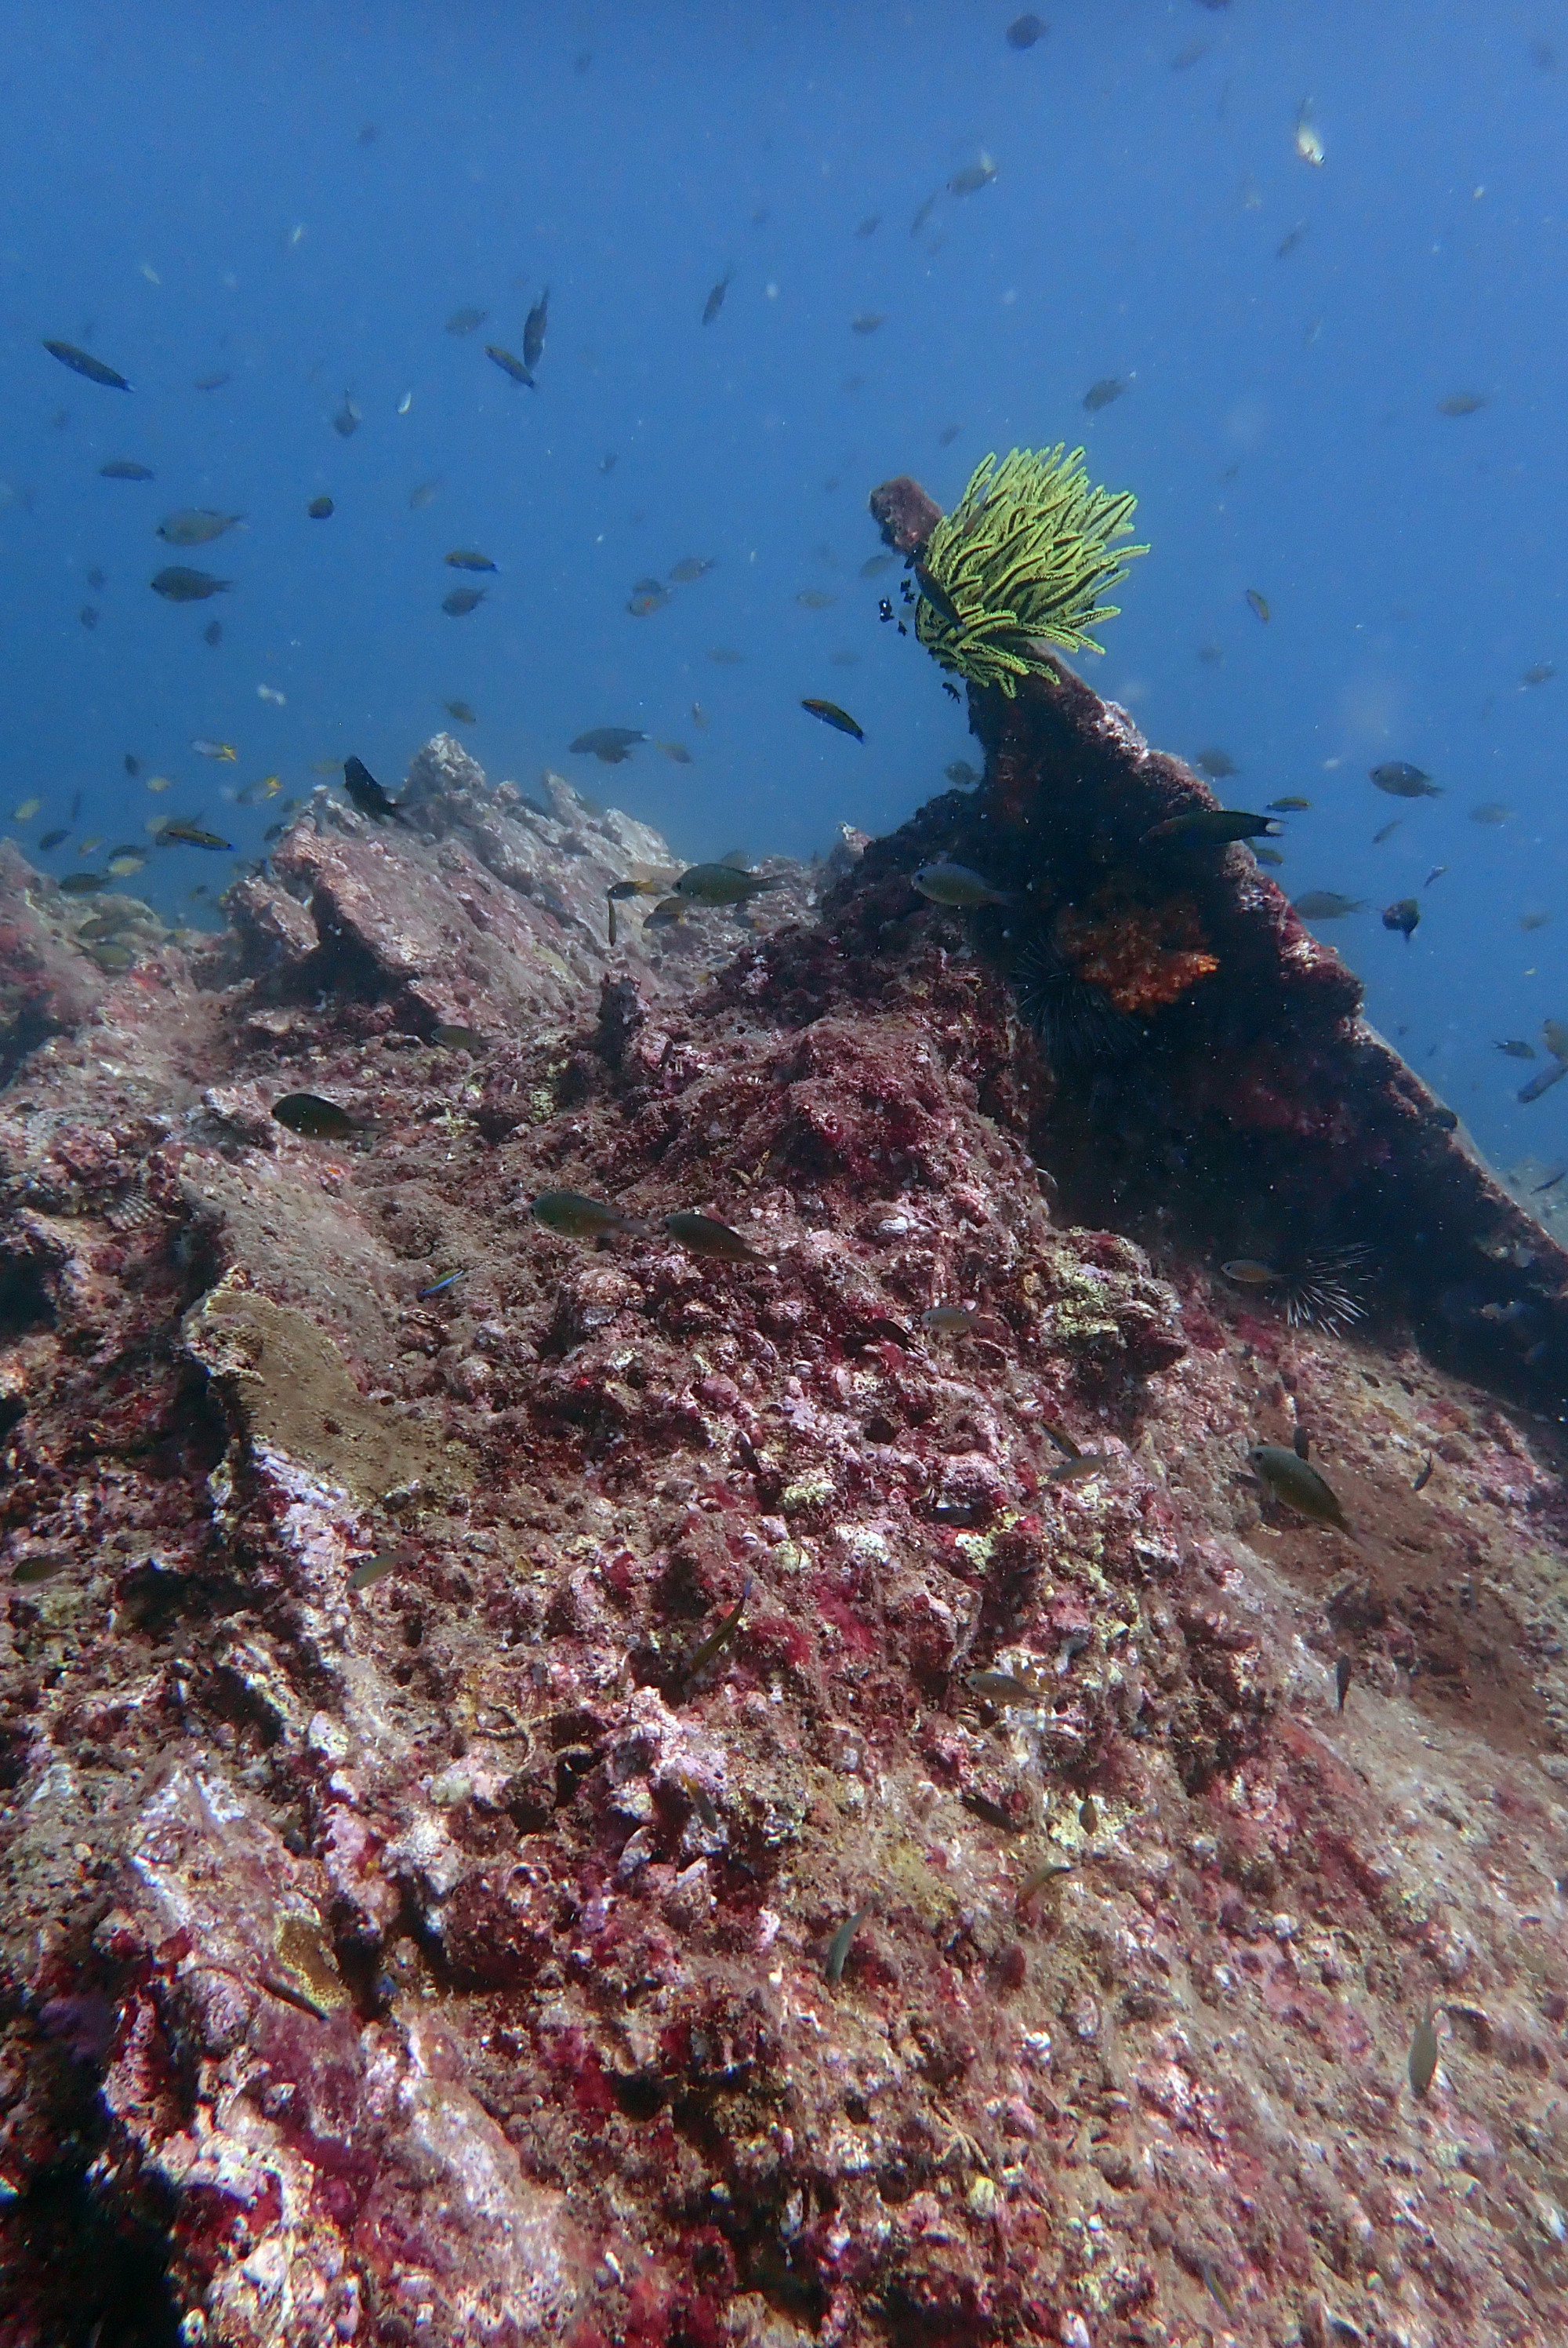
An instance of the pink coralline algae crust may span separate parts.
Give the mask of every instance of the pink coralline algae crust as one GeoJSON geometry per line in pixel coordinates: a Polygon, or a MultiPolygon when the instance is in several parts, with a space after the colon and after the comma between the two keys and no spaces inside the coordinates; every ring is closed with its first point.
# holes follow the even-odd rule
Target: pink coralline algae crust
{"type": "MultiPolygon", "coordinates": [[[[419,827],[393,838],[323,804],[242,894],[233,934],[195,953],[175,940],[29,1058],[0,1101],[4,1225],[0,1902],[0,2344],[130,2340],[459,2348],[952,2348],[1540,2344],[1568,2335],[1563,2109],[1568,2091],[1568,1690],[1562,1603],[1568,1537],[1557,1429],[1433,1363],[1389,1308],[1364,1339],[1296,1330],[1220,1277],[1195,1181],[1177,1218],[1075,1219],[1064,1202],[1118,1174],[1083,1096],[1020,1025],[1000,935],[923,902],[908,872],[995,810],[955,797],[825,874],[793,869],[751,933],[722,915],[606,946],[604,889],[669,850],[551,783],[547,816],[438,744],[417,761],[419,827]],[[1249,1478],[1247,1447],[1301,1431],[1343,1505],[1349,1534],[1292,1516],[1249,1478]],[[615,1200],[633,1227],[592,1245],[541,1227],[528,1202],[559,1188],[615,1200]],[[373,1122],[345,1143],[302,1140],[268,1112],[302,1087],[346,1100],[373,1122]],[[661,1226],[681,1207],[730,1222],[760,1262],[691,1255],[661,1226]],[[1430,2001],[1440,2066],[1418,2101],[1405,2066],[1430,2001]],[[433,1043],[434,1024],[477,1028],[488,1051],[433,1043]]],[[[1386,1165],[1407,1186],[1446,1179],[1425,1093],[1376,1047],[1386,1165]]],[[[1254,1037],[1230,1073],[1331,1153],[1321,1058],[1268,1060],[1254,1037]]],[[[1199,874],[1219,1002],[1268,955],[1199,874]]],[[[1093,720],[1110,775],[1144,756],[1111,712],[1093,720]]],[[[1022,778],[1030,699],[1005,753],[1022,778]]]]}

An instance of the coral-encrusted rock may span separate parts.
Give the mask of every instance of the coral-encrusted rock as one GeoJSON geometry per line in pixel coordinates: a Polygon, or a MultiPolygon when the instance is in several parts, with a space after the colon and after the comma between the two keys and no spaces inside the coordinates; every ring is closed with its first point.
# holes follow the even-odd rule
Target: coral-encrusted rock
{"type": "Polygon", "coordinates": [[[262,981],[274,975],[298,977],[316,956],[319,942],[316,927],[305,904],[272,881],[251,874],[236,882],[227,893],[224,901],[244,957],[245,966],[254,979],[262,981]]]}
{"type": "Polygon", "coordinates": [[[1432,1365],[1398,1316],[1399,1252],[1375,1258],[1371,1322],[1347,1336],[1302,1326],[1215,1272],[1243,1217],[1333,1198],[1456,1201],[1428,1231],[1429,1281],[1472,1275],[1478,1174],[1461,1173],[1431,1098],[1354,1019],[1354,981],[1283,914],[1238,850],[1167,873],[1128,926],[1128,831],[1196,787],[1066,677],[992,711],[989,780],[843,859],[821,922],[802,872],[761,900],[755,932],[705,913],[609,952],[603,891],[649,845],[552,779],[530,806],[441,741],[416,763],[407,832],[317,808],[195,982],[178,941],[31,1057],[0,1105],[0,2336],[10,2348],[97,2337],[441,2348],[845,2348],[1369,2342],[1496,2348],[1568,2337],[1559,2110],[1567,2097],[1568,1518],[1559,1429],[1432,1365]],[[913,864],[940,851],[984,864],[1003,831],[1050,948],[1031,1034],[1007,915],[959,919],[912,891],[913,864]],[[1123,988],[1128,1058],[1077,1061],[1058,1017],[1063,963],[1123,988]],[[1255,1442],[1307,1442],[1351,1530],[1295,1518],[1247,1473],[1255,1442]],[[528,1202],[560,1188],[616,1200],[625,1222],[596,1244],[544,1230],[528,1202]],[[271,1105],[303,1088],[343,1103],[353,1129],[321,1142],[284,1129],[271,1105]],[[744,1234],[745,1261],[692,1255],[662,1220],[698,1206],[744,1234]],[[1419,2100],[1406,2064],[1430,2005],[1440,2065],[1419,2100]]]}
{"type": "MultiPolygon", "coordinates": [[[[297,826],[277,847],[271,879],[244,878],[226,900],[257,996],[330,991],[392,1004],[399,1024],[426,1034],[436,1025],[478,1026],[486,1034],[528,1032],[568,1016],[610,953],[608,888],[628,879],[676,874],[683,863],[657,832],[616,810],[596,809],[557,775],[544,776],[547,807],[504,785],[491,791],[480,768],[450,736],[439,736],[416,757],[403,802],[425,836],[363,822],[333,795],[317,794],[315,828],[297,826]]],[[[650,984],[666,968],[682,983],[721,961],[733,936],[733,922],[700,914],[672,931],[644,932],[640,911],[622,902],[613,953],[650,984]]],[[[746,922],[766,927],[801,913],[812,901],[813,882],[802,868],[781,862],[765,867],[776,886],[746,922]]]]}
{"type": "Polygon", "coordinates": [[[559,2195],[525,2181],[513,2148],[461,2080],[457,2053],[434,2014],[414,2013],[364,2026],[339,1972],[325,1922],[324,1886],[225,1785],[179,1766],[149,1800],[130,1841],[123,1900],[93,1936],[106,1986],[118,1994],[102,2091],[115,2142],[134,2162],[140,2194],[166,2193],[179,2212],[170,2244],[177,2279],[206,2306],[210,2332],[240,2348],[303,2348],[324,2338],[393,2337],[398,2318],[455,2342],[517,2343],[561,2337],[586,2278],[586,2260],[559,2195]]]}
{"type": "MultiPolygon", "coordinates": [[[[1021,678],[1016,696],[970,687],[970,722],[989,754],[983,789],[929,808],[906,832],[907,862],[936,850],[1002,873],[1030,915],[991,914],[975,926],[983,949],[1004,970],[1022,973],[1021,1007],[1033,1005],[1056,1081],[1033,1126],[1039,1153],[1062,1171],[1076,1211],[1102,1220],[1184,1216],[1216,1234],[1219,1255],[1305,1258],[1352,1243],[1375,1254],[1378,1282],[1434,1346],[1544,1403],[1568,1391],[1568,1257],[1481,1161],[1448,1110],[1360,1016],[1361,985],[1331,948],[1313,937],[1244,844],[1200,850],[1149,838],[1158,824],[1219,802],[1182,761],[1149,747],[1127,716],[1056,660],[1048,674],[1021,678]],[[1030,953],[1044,953],[1114,1013],[1147,1023],[1098,1053],[1092,1026],[1066,1040],[1053,1031],[1050,990],[1029,979],[1030,953]],[[1445,1269],[1434,1278],[1432,1237],[1441,1231],[1445,1269]],[[945,808],[951,817],[934,839],[932,818],[945,808]],[[1445,1290],[1464,1300],[1440,1310],[1445,1290]]],[[[919,486],[902,476],[873,492],[869,506],[890,546],[917,555],[941,514],[919,486]]]]}
{"type": "Polygon", "coordinates": [[[339,1478],[370,1499],[413,1484],[442,1488],[467,1479],[461,1453],[444,1449],[392,1412],[363,1402],[339,1351],[313,1320],[295,1309],[233,1287],[220,1286],[205,1296],[186,1318],[183,1335],[191,1356],[226,1395],[251,1443],[266,1446],[339,1478]]]}

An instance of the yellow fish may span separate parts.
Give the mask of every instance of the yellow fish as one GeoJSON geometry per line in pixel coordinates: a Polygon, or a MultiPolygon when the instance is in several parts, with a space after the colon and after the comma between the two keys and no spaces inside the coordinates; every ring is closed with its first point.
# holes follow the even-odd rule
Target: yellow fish
{"type": "Polygon", "coordinates": [[[101,843],[101,836],[95,836],[78,842],[78,854],[85,857],[93,853],[101,843]]]}
{"type": "Polygon", "coordinates": [[[227,742],[211,741],[202,737],[192,737],[190,747],[193,751],[214,761],[232,763],[237,761],[238,754],[236,747],[227,742]]]}
{"type": "Polygon", "coordinates": [[[38,814],[42,803],[39,798],[34,797],[25,800],[14,809],[13,819],[18,822],[28,822],[38,814]]]}
{"type": "Polygon", "coordinates": [[[160,776],[153,776],[147,779],[146,787],[150,792],[160,793],[171,787],[171,778],[160,776]]]}

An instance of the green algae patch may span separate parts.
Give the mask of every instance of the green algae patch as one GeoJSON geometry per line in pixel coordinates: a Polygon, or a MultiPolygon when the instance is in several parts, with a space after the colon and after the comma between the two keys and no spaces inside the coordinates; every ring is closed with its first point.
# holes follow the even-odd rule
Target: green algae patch
{"type": "Polygon", "coordinates": [[[472,1478],[471,1462],[460,1447],[440,1442],[394,1408],[364,1400],[336,1344],[305,1313],[251,1292],[220,1285],[198,1302],[186,1316],[182,1333],[188,1351],[219,1387],[250,1443],[267,1446],[347,1487],[359,1499],[374,1502],[392,1490],[415,1486],[433,1493],[464,1488],[472,1478]]]}
{"type": "Polygon", "coordinates": [[[829,1478],[807,1477],[787,1485],[779,1497],[779,1509],[786,1518],[794,1514],[815,1510],[825,1508],[835,1498],[835,1488],[829,1478]]]}
{"type": "Polygon", "coordinates": [[[929,1863],[921,1846],[910,1837],[891,1835],[879,1846],[880,1886],[890,1906],[906,1906],[930,1933],[952,1929],[963,1905],[954,1887],[929,1863]]]}
{"type": "Polygon", "coordinates": [[[272,1937],[273,1953],[279,1964],[317,2007],[331,2012],[344,2010],[353,2003],[318,1920],[297,1910],[288,1910],[276,1921],[272,1937]]]}

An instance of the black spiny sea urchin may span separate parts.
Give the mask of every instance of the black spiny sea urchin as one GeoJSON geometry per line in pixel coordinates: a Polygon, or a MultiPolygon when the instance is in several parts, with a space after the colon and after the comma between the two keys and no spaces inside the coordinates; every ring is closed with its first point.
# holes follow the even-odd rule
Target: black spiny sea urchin
{"type": "Polygon", "coordinates": [[[1081,981],[1071,964],[1048,939],[1039,937],[1021,953],[1013,973],[1013,984],[1020,1009],[1054,1069],[1117,1065],[1131,1056],[1143,1035],[1139,1024],[1120,1010],[1102,988],[1081,981]]]}

